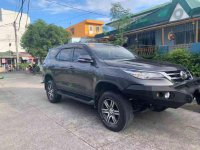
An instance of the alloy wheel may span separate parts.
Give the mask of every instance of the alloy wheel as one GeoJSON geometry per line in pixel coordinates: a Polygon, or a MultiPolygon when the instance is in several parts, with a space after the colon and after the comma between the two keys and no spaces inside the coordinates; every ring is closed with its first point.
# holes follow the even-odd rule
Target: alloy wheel
{"type": "Polygon", "coordinates": [[[50,100],[53,100],[54,96],[54,89],[51,82],[50,84],[49,82],[47,89],[47,93],[48,95],[50,100]]]}
{"type": "Polygon", "coordinates": [[[106,99],[102,104],[101,110],[102,114],[103,117],[106,122],[111,125],[115,125],[117,124],[119,120],[120,114],[117,104],[112,100],[110,99],[106,99]]]}

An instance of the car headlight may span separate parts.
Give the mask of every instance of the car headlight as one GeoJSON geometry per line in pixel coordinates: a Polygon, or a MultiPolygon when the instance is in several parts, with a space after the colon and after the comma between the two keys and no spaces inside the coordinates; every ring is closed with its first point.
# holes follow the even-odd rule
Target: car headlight
{"type": "Polygon", "coordinates": [[[152,72],[148,72],[134,71],[129,71],[125,70],[125,72],[131,75],[136,78],[148,80],[149,79],[158,79],[165,78],[163,77],[165,76],[160,73],[152,72]]]}

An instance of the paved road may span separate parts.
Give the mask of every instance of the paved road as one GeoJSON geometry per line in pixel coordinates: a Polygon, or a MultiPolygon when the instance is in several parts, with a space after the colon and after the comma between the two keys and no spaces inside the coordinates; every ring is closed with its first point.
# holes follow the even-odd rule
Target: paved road
{"type": "Polygon", "coordinates": [[[119,133],[114,133],[104,128],[99,119],[96,112],[92,107],[64,98],[60,104],[52,104],[48,102],[39,76],[34,76],[27,74],[17,73],[6,74],[4,80],[0,80],[0,150],[71,150],[82,150],[98,149],[106,150],[110,149],[117,150],[130,150],[149,150],[153,149],[158,150],[200,150],[200,114],[198,113],[183,109],[174,110],[170,109],[162,113],[147,112],[136,115],[133,124],[126,130],[119,133]]]}

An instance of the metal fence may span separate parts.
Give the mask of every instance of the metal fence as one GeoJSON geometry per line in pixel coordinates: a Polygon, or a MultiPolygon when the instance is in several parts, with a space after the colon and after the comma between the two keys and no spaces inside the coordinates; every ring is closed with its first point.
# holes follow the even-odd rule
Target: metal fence
{"type": "Polygon", "coordinates": [[[163,46],[141,46],[138,48],[134,48],[134,52],[140,56],[145,57],[151,57],[155,56],[156,53],[161,54],[165,54],[176,49],[183,49],[188,50],[193,53],[200,53],[200,43],[192,43],[188,44],[182,44],[170,46],[167,45],[163,46]]]}

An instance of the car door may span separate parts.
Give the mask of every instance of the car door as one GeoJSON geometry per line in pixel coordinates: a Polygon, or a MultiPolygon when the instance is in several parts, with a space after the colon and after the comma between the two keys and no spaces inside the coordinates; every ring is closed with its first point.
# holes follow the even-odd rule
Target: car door
{"type": "Polygon", "coordinates": [[[71,66],[73,54],[73,48],[65,48],[60,50],[56,57],[56,63],[54,64],[55,68],[54,75],[54,79],[56,83],[58,89],[66,91],[70,91],[71,89],[71,82],[70,82],[72,77],[71,70],[71,66]]]}
{"type": "Polygon", "coordinates": [[[81,57],[80,56],[86,55],[84,56],[90,56],[88,52],[85,49],[81,48],[75,48],[74,51],[73,56],[73,60],[71,64],[72,70],[73,78],[71,78],[71,81],[73,85],[73,89],[74,93],[80,94],[80,95],[88,97],[92,97],[93,95],[93,83],[95,79],[94,72],[94,66],[90,63],[80,62],[77,60],[81,57]]]}

